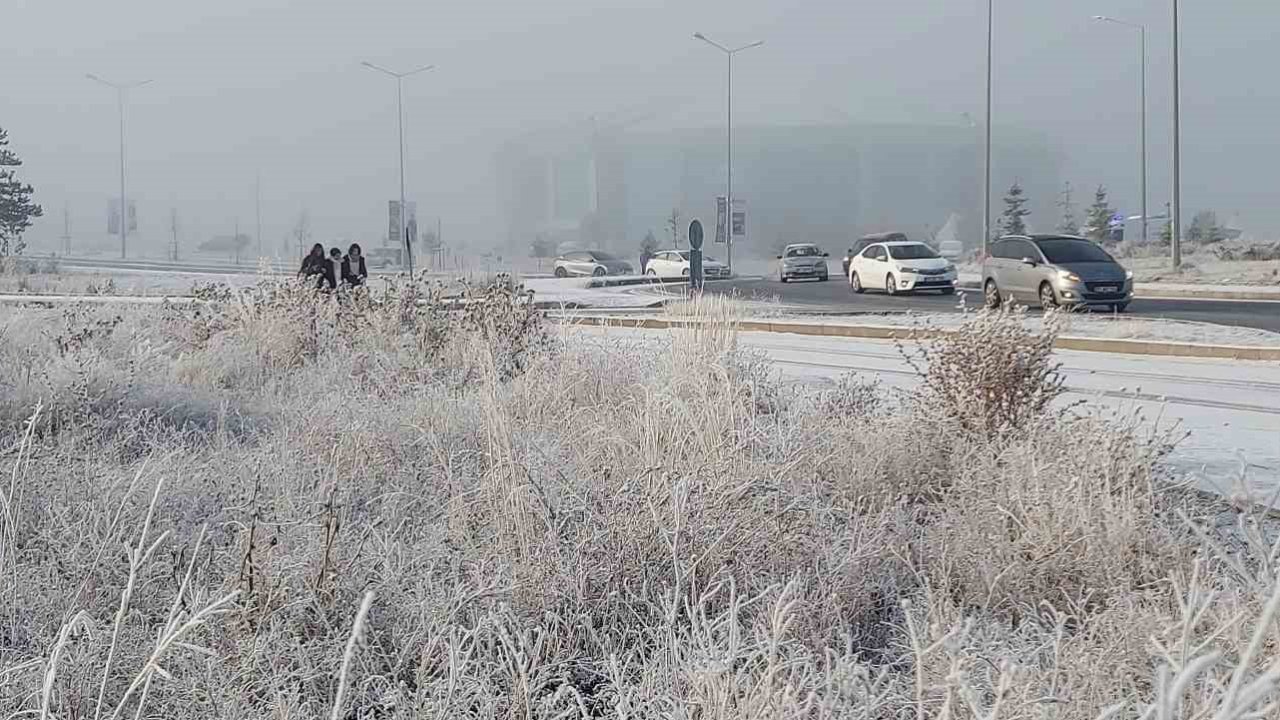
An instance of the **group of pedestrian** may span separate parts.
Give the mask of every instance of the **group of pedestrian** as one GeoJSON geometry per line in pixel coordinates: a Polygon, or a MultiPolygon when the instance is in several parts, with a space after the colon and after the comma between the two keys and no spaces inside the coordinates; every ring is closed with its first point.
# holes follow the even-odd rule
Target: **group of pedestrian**
{"type": "Polygon", "coordinates": [[[356,243],[351,244],[345,256],[338,247],[329,248],[327,258],[323,245],[317,242],[303,261],[298,277],[315,278],[316,288],[325,290],[349,289],[365,285],[368,277],[368,273],[360,245],[356,243]]]}

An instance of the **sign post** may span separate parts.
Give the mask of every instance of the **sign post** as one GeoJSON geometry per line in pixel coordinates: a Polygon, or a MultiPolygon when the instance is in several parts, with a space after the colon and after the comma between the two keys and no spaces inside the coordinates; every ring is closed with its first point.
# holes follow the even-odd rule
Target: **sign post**
{"type": "Polygon", "coordinates": [[[690,250],[690,271],[689,275],[690,291],[696,293],[701,291],[703,287],[703,255],[702,251],[703,241],[703,228],[700,220],[694,219],[690,224],[688,231],[688,239],[690,250]]]}

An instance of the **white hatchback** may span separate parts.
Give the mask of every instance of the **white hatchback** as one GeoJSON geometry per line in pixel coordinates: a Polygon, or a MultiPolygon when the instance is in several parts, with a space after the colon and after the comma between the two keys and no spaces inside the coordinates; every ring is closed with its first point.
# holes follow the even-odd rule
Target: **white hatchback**
{"type": "Polygon", "coordinates": [[[939,291],[944,294],[953,294],[956,288],[957,272],[955,265],[935,252],[928,245],[918,242],[884,242],[870,245],[850,260],[848,279],[851,291],[861,293],[868,289],[882,289],[889,295],[918,291],[939,291]]]}
{"type": "MultiPolygon", "coordinates": [[[[690,270],[690,252],[686,250],[660,250],[649,260],[646,266],[646,275],[666,279],[688,277],[690,270]]],[[[721,279],[730,277],[730,273],[728,268],[714,259],[703,255],[703,270],[705,279],[721,279]]]]}

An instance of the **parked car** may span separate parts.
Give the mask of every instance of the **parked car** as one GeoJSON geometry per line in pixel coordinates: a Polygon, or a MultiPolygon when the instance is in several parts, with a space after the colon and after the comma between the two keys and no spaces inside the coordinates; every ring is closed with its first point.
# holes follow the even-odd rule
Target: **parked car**
{"type": "Polygon", "coordinates": [[[940,256],[924,242],[882,242],[869,245],[859,254],[851,259],[848,278],[851,291],[861,293],[868,289],[882,289],[889,295],[926,290],[936,290],[948,295],[954,293],[957,274],[955,265],[940,256]]]}
{"type": "Polygon", "coordinates": [[[962,257],[964,253],[964,246],[959,240],[947,240],[938,243],[938,253],[944,258],[954,262],[962,257]]]}
{"type": "Polygon", "coordinates": [[[553,264],[554,275],[559,278],[574,276],[630,275],[634,273],[634,269],[631,263],[606,252],[598,250],[583,250],[570,252],[557,257],[553,264]]]}
{"type": "MultiPolygon", "coordinates": [[[[646,274],[651,277],[666,278],[688,277],[690,270],[690,251],[670,250],[658,250],[649,261],[646,274]]],[[[729,268],[711,257],[704,255],[702,263],[704,279],[721,279],[730,277],[729,268]]]]}
{"type": "Polygon", "coordinates": [[[905,234],[898,232],[884,232],[865,235],[853,242],[842,260],[842,275],[847,278],[849,274],[849,267],[851,259],[859,255],[871,244],[882,242],[907,242],[908,239],[905,234]]]}
{"type": "Polygon", "coordinates": [[[1068,306],[1108,306],[1117,312],[1125,312],[1133,297],[1133,273],[1125,268],[1100,246],[1085,238],[1067,235],[1019,235],[1002,237],[991,246],[989,255],[983,263],[983,280],[984,298],[988,307],[997,307],[1009,300],[1038,304],[1043,307],[1068,306]]]}
{"type": "Polygon", "coordinates": [[[829,255],[814,244],[791,244],[786,246],[781,254],[776,257],[779,261],[778,275],[780,282],[785,283],[792,279],[806,278],[818,280],[824,282],[829,279],[829,271],[826,259],[829,255]]]}

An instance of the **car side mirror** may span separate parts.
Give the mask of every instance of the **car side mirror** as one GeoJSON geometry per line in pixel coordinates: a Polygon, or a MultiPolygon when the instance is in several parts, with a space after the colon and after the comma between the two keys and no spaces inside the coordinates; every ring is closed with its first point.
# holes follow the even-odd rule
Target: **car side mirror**
{"type": "Polygon", "coordinates": [[[830,256],[829,253],[825,252],[821,256],[825,258],[830,256]]]}
{"type": "Polygon", "coordinates": [[[1039,263],[1034,259],[1030,257],[1024,257],[1021,261],[1022,263],[1032,267],[1036,267],[1039,263]]]}

